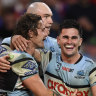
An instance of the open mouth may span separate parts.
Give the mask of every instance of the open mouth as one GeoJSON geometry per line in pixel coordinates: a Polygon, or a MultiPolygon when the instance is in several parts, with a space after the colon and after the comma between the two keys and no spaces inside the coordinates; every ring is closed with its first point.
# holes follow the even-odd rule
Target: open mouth
{"type": "Polygon", "coordinates": [[[65,45],[66,50],[67,49],[71,49],[71,50],[75,47],[72,45],[65,45]]]}
{"type": "Polygon", "coordinates": [[[43,41],[47,38],[45,38],[41,41],[43,41]]]}
{"type": "Polygon", "coordinates": [[[46,26],[46,29],[50,30],[51,26],[46,26]]]}

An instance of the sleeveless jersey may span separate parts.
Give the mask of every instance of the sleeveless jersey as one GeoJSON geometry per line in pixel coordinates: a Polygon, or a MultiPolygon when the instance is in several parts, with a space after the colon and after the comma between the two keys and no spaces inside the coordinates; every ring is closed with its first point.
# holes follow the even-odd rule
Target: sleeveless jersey
{"type": "Polygon", "coordinates": [[[50,89],[55,91],[61,95],[61,96],[68,95],[68,96],[72,95],[72,93],[76,90],[74,89],[78,89],[78,91],[77,96],[92,96],[91,89],[92,86],[96,85],[96,64],[94,64],[94,62],[90,59],[84,56],[82,58],[78,63],[74,64],[69,64],[61,61],[61,57],[60,54],[56,53],[55,52],[51,54],[50,52],[41,52],[42,60],[42,67],[44,74],[44,82],[46,86],[50,89]]]}

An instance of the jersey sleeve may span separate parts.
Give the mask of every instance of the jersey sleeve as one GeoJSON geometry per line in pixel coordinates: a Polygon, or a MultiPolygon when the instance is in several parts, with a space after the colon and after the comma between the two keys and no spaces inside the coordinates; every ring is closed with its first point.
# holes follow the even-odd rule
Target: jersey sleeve
{"type": "Polygon", "coordinates": [[[12,52],[9,54],[10,56],[9,62],[10,61],[12,65],[12,71],[14,72],[19,76],[23,77],[27,76],[31,76],[38,73],[38,66],[36,62],[33,58],[28,57],[29,54],[25,53],[28,55],[16,53],[13,52],[12,54],[12,52]]]}
{"type": "Polygon", "coordinates": [[[10,37],[3,39],[2,44],[6,43],[6,44],[10,45],[11,41],[11,37],[10,37]]]}
{"type": "Polygon", "coordinates": [[[91,59],[87,57],[86,56],[85,60],[87,72],[88,72],[89,80],[88,80],[91,87],[95,85],[96,85],[96,63],[91,59]]]}
{"type": "Polygon", "coordinates": [[[2,42],[2,44],[0,46],[0,56],[2,56],[6,55],[6,52],[8,52],[12,51],[10,47],[10,43],[11,37],[7,38],[5,38],[2,42]]]}
{"type": "Polygon", "coordinates": [[[96,85],[96,63],[94,63],[88,68],[90,68],[89,77],[91,87],[92,86],[96,85]]]}

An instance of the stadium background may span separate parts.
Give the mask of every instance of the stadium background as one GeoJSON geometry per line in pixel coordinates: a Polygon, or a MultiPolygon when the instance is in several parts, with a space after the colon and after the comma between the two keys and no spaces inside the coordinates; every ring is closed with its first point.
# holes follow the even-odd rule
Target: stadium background
{"type": "Polygon", "coordinates": [[[52,26],[52,28],[50,34],[51,37],[56,38],[58,30],[58,25],[65,19],[75,19],[79,22],[83,29],[83,46],[81,48],[81,52],[85,55],[92,58],[96,63],[96,0],[0,0],[0,45],[1,43],[3,38],[7,37],[12,36],[12,34],[14,30],[16,23],[21,15],[25,13],[23,12],[26,12],[26,9],[30,3],[39,1],[44,2],[50,7],[53,13],[53,17],[52,17],[54,22],[52,26]]]}

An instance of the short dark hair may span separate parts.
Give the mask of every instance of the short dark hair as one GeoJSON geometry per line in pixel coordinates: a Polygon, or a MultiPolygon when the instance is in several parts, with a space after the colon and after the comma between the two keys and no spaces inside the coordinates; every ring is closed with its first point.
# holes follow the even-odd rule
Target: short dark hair
{"type": "Polygon", "coordinates": [[[80,37],[82,37],[82,33],[83,35],[82,30],[82,29],[80,25],[76,20],[70,19],[66,19],[63,21],[64,22],[60,24],[58,35],[60,35],[61,32],[63,28],[76,28],[78,30],[80,37]]]}
{"type": "Polygon", "coordinates": [[[28,13],[23,15],[22,15],[17,24],[16,28],[14,32],[14,35],[21,35],[25,38],[28,39],[29,38],[28,33],[29,30],[33,31],[35,35],[38,35],[36,28],[38,28],[38,23],[41,19],[42,21],[41,16],[34,14],[28,13]]]}

